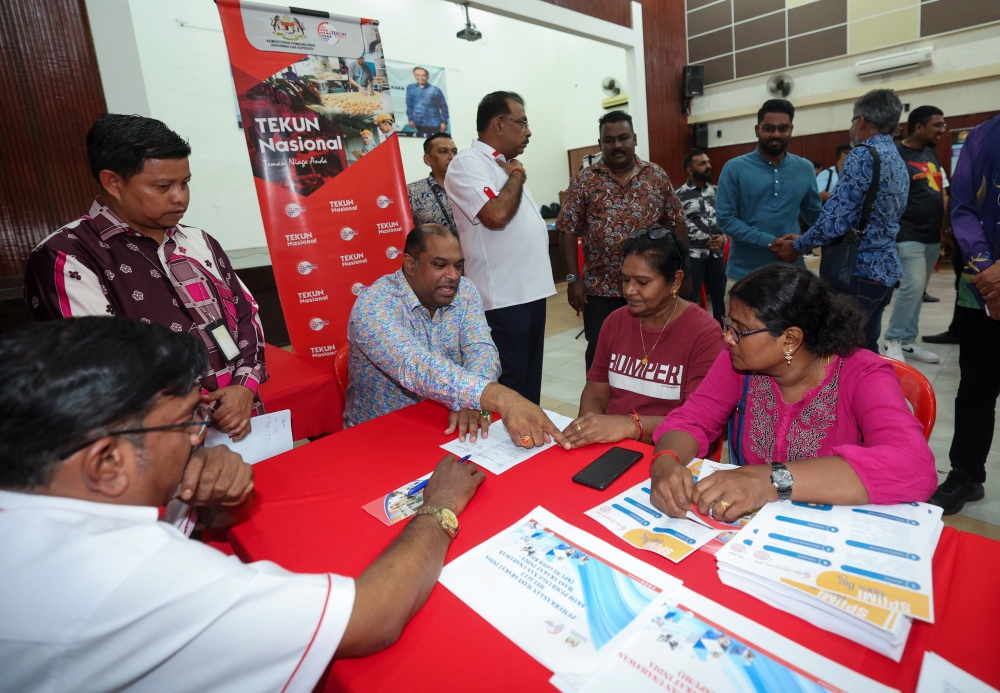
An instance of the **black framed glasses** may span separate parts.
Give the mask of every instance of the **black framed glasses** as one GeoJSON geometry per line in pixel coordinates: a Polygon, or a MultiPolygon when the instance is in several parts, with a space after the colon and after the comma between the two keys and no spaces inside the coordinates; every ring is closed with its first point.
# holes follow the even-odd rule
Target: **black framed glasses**
{"type": "Polygon", "coordinates": [[[723,333],[732,337],[733,340],[737,345],[742,337],[769,331],[768,328],[764,328],[751,330],[738,330],[733,327],[731,319],[727,316],[718,320],[722,326],[723,333]]]}
{"type": "Polygon", "coordinates": [[[189,434],[194,438],[200,439],[204,436],[211,421],[209,408],[205,405],[200,403],[195,410],[192,421],[184,423],[177,423],[158,426],[115,430],[106,432],[96,438],[87,441],[75,447],[63,454],[61,459],[65,459],[85,448],[104,437],[134,434],[142,434],[150,432],[192,428],[197,426],[197,431],[189,434]]]}
{"type": "Polygon", "coordinates": [[[527,118],[521,119],[515,119],[510,117],[504,116],[498,116],[502,119],[508,120],[515,123],[519,125],[524,129],[528,128],[528,122],[527,118]]]}

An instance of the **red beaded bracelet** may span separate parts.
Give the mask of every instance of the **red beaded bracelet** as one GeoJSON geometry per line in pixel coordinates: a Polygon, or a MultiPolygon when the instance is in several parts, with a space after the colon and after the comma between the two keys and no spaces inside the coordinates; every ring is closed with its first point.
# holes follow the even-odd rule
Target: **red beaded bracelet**
{"type": "Polygon", "coordinates": [[[642,442],[644,438],[643,428],[640,415],[633,411],[631,417],[635,423],[637,430],[637,435],[635,441],[642,442]]]}
{"type": "Polygon", "coordinates": [[[673,451],[669,450],[665,450],[657,453],[652,457],[651,462],[651,466],[658,456],[663,455],[669,455],[673,456],[677,463],[681,465],[681,461],[678,455],[673,451]]]}

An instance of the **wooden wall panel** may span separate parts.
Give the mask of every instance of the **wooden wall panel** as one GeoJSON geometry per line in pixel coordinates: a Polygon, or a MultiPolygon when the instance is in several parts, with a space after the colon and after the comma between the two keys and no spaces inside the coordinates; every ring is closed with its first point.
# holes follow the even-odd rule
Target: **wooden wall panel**
{"type": "Polygon", "coordinates": [[[631,28],[631,9],[630,0],[545,0],[546,2],[610,22],[631,28]]]}
{"type": "Polygon", "coordinates": [[[0,267],[0,278],[21,276],[30,250],[50,232],[86,212],[97,190],[86,163],[85,135],[93,122],[106,108],[89,26],[83,0],[3,0],[0,9],[0,73],[0,267]]]}

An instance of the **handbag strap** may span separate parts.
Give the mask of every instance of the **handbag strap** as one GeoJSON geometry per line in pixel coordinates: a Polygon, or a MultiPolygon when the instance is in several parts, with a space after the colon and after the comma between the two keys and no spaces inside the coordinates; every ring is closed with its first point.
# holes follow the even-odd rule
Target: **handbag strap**
{"type": "Polygon", "coordinates": [[[744,425],[747,399],[750,383],[751,374],[747,373],[744,377],[742,392],[741,396],[737,403],[735,410],[727,425],[728,432],[730,459],[730,464],[735,464],[741,466],[746,464],[743,458],[742,451],[742,437],[744,425]],[[737,425],[736,421],[736,417],[740,417],[737,425]]]}
{"type": "Polygon", "coordinates": [[[879,191],[880,181],[880,157],[876,149],[869,145],[863,145],[870,153],[873,159],[872,168],[872,178],[862,208],[861,216],[857,230],[859,234],[864,232],[870,220],[874,207],[875,200],[879,191]]]}

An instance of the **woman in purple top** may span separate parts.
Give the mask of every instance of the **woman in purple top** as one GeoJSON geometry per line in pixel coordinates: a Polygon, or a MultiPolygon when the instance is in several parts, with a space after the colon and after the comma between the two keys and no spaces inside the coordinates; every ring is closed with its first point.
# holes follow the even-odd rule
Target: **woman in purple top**
{"type": "Polygon", "coordinates": [[[908,407],[891,363],[864,348],[862,328],[865,318],[848,298],[828,294],[822,280],[802,267],[773,263],[749,274],[732,287],[725,340],[729,348],[721,353],[699,387],[684,405],[667,416],[653,435],[657,450],[651,467],[653,504],[675,517],[683,517],[692,502],[717,519],[729,522],[770,502],[784,500],[837,505],[885,504],[928,500],[937,483],[934,458],[923,436],[923,428],[908,407]],[[717,472],[696,484],[685,465],[697,456],[703,456],[740,404],[744,413],[734,417],[731,449],[740,469],[717,472]]]}

